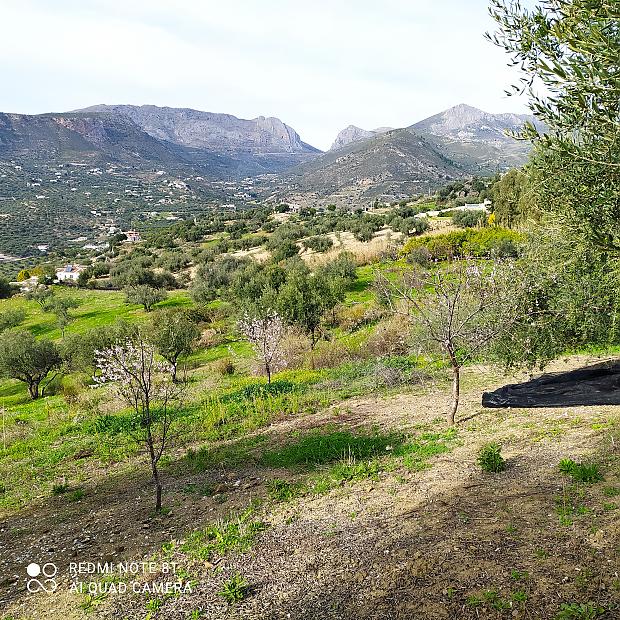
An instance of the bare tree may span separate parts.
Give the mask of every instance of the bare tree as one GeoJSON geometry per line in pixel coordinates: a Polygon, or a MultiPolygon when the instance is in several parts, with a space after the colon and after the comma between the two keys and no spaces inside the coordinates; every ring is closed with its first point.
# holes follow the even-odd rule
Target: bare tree
{"type": "Polygon", "coordinates": [[[283,321],[277,312],[269,310],[261,317],[249,317],[247,314],[239,323],[240,331],[244,334],[253,346],[267,375],[268,383],[271,383],[271,376],[273,371],[283,365],[283,361],[280,348],[283,339],[286,333],[286,329],[283,321]]]}
{"type": "Polygon", "coordinates": [[[460,371],[464,364],[479,356],[490,343],[509,327],[513,320],[510,315],[513,304],[507,303],[511,295],[508,264],[498,262],[490,263],[465,259],[426,270],[419,268],[398,274],[396,278],[389,278],[382,274],[377,275],[377,286],[382,297],[394,312],[405,315],[420,328],[422,342],[438,349],[448,360],[452,369],[452,403],[447,417],[449,425],[454,425],[460,398],[460,371]]]}
{"type": "Polygon", "coordinates": [[[169,442],[173,414],[181,393],[179,386],[173,382],[169,364],[156,360],[156,348],[139,335],[136,339],[117,344],[103,351],[96,351],[96,366],[100,372],[93,377],[97,384],[112,383],[117,393],[132,409],[136,418],[132,434],[137,441],[145,445],[148,453],[153,480],[156,490],[156,511],[162,510],[162,486],[158,464],[169,442]]]}

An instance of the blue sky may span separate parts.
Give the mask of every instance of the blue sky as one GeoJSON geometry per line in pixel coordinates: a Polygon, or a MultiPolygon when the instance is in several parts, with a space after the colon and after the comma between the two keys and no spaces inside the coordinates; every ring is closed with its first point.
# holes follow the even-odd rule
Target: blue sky
{"type": "Polygon", "coordinates": [[[3,35],[0,39],[0,111],[32,113],[69,110],[99,103],[148,103],[230,113],[240,117],[277,116],[297,130],[304,140],[320,148],[328,148],[338,131],[351,123],[368,129],[380,126],[405,126],[461,102],[492,112],[525,112],[525,102],[504,96],[504,90],[518,77],[506,65],[507,57],[483,38],[484,32],[493,28],[485,0],[262,0],[2,0],[3,35]]]}

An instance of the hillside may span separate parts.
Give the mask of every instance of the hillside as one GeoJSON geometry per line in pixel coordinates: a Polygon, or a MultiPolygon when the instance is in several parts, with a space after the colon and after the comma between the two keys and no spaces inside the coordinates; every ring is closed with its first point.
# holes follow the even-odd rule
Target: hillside
{"type": "Polygon", "coordinates": [[[521,165],[525,162],[531,148],[531,144],[514,139],[513,134],[518,133],[526,122],[530,122],[543,129],[533,116],[512,114],[491,114],[463,103],[448,110],[413,124],[410,128],[428,138],[440,151],[460,165],[463,169],[471,173],[486,174],[521,165]]]}
{"type": "MultiPolygon", "coordinates": [[[[0,605],[7,617],[59,620],[160,617],[175,620],[236,617],[251,620],[281,617],[343,620],[411,617],[471,620],[482,618],[576,618],[555,615],[567,606],[609,610],[611,619],[619,604],[616,572],[618,472],[614,445],[619,431],[615,406],[580,406],[568,412],[556,409],[489,410],[480,408],[480,394],[526,376],[506,377],[487,367],[473,366],[464,371],[461,421],[457,429],[446,429],[441,415],[451,392],[444,375],[412,367],[412,358],[383,358],[403,371],[378,387],[378,368],[372,359],[320,369],[289,370],[279,374],[269,393],[261,379],[249,377],[249,349],[232,339],[193,356],[189,396],[200,400],[183,411],[184,431],[164,467],[166,512],[152,513],[152,489],[141,454],[124,429],[128,415],[98,389],[75,393],[68,388],[37,403],[28,401],[21,386],[12,381],[0,382],[0,404],[7,407],[2,455],[2,541],[0,605]],[[30,594],[20,585],[25,563],[33,559],[58,564],[58,590],[30,594]],[[557,468],[568,457],[599,464],[606,480],[591,484],[574,482],[557,468]],[[508,467],[501,473],[484,473],[476,462],[478,450],[490,440],[501,442],[508,467]],[[114,562],[113,571],[70,576],[69,561],[114,562]],[[172,597],[152,588],[168,581],[166,563],[176,563],[171,579],[191,586],[172,597]],[[235,375],[217,375],[217,362],[235,349],[235,375]],[[155,562],[151,571],[120,575],[122,562],[155,562]],[[222,591],[240,575],[239,600],[228,604],[222,591]],[[84,584],[81,592],[70,587],[75,581],[84,584]]],[[[83,292],[72,334],[111,323],[117,314],[130,321],[145,321],[144,311],[124,305],[120,293],[83,292]]],[[[0,305],[27,309],[28,329],[58,338],[53,321],[31,303],[17,299],[0,305]]],[[[555,364],[552,370],[565,371],[598,360],[576,357],[555,364]]],[[[190,303],[184,294],[176,294],[166,303],[173,307],[190,303]]],[[[363,338],[364,328],[352,333],[363,338]]]]}
{"type": "Polygon", "coordinates": [[[382,196],[395,197],[404,197],[434,189],[464,175],[464,171],[446,156],[425,137],[408,129],[400,129],[387,132],[362,141],[357,141],[337,150],[327,152],[314,160],[293,169],[285,175],[281,193],[293,202],[318,203],[329,201],[352,205],[382,196]]]}
{"type": "Polygon", "coordinates": [[[159,165],[167,165],[179,170],[197,170],[211,178],[239,177],[277,171],[290,166],[320,152],[302,142],[296,132],[277,119],[258,118],[253,121],[244,121],[228,115],[216,115],[188,110],[162,109],[149,106],[145,109],[128,106],[96,106],[85,110],[68,113],[35,115],[0,114],[0,160],[14,159],[26,163],[40,162],[49,165],[77,160],[83,164],[123,163],[144,169],[159,165]]]}
{"type": "Polygon", "coordinates": [[[264,182],[257,178],[290,166],[318,154],[317,150],[303,143],[296,132],[275,118],[262,118],[246,121],[231,116],[168,108],[120,106],[99,106],[88,110],[67,113],[38,115],[0,114],[0,215],[3,225],[0,229],[0,254],[21,257],[38,254],[37,246],[45,245],[55,249],[66,244],[105,241],[108,228],[136,226],[141,222],[171,218],[191,219],[221,204],[251,202],[264,182]]]}
{"type": "Polygon", "coordinates": [[[305,143],[293,129],[276,118],[239,119],[231,115],[155,106],[102,105],[72,112],[40,115],[0,114],[0,245],[0,254],[17,257],[38,256],[40,244],[56,249],[80,243],[102,243],[111,227],[152,227],[167,219],[199,219],[205,212],[233,203],[237,209],[275,199],[305,205],[338,204],[344,206],[359,206],[379,198],[391,201],[436,190],[451,181],[473,175],[489,175],[524,162],[530,146],[505,134],[516,130],[528,118],[511,114],[493,115],[461,105],[406,128],[393,130],[385,127],[367,131],[351,125],[337,136],[333,149],[324,154],[305,143]]]}
{"type": "MultiPolygon", "coordinates": [[[[1,301],[0,346],[0,406],[3,428],[0,452],[0,605],[8,618],[46,617],[52,620],[132,618],[269,620],[282,617],[335,620],[422,618],[450,620],[557,618],[564,608],[602,609],[601,620],[620,610],[616,571],[620,474],[615,446],[619,438],[618,407],[600,404],[596,381],[579,385],[577,406],[484,408],[482,394],[509,385],[508,393],[538,393],[527,372],[507,374],[486,355],[460,368],[460,405],[454,426],[446,423],[452,395],[450,358],[427,346],[412,317],[405,318],[386,303],[379,283],[403,270],[414,276],[415,296],[431,309],[468,296],[465,288],[445,289],[441,299],[427,277],[474,278],[497,260],[507,266],[506,295],[514,297],[513,263],[523,236],[492,224],[457,230],[458,218],[432,216],[434,203],[393,205],[366,213],[331,210],[322,213],[263,210],[231,213],[220,228],[218,214],[201,225],[174,224],[155,238],[123,246],[91,269],[81,287],[51,285],[48,298],[17,294],[1,301]],[[132,393],[97,379],[102,350],[115,345],[129,352],[150,342],[165,356],[169,344],[159,339],[177,325],[191,329],[191,342],[177,360],[181,382],[174,391],[166,364],[156,379],[172,389],[159,396],[158,414],[172,406],[172,434],[159,463],[164,502],[157,512],[144,435],[140,436],[132,393]],[[41,396],[32,400],[25,377],[6,362],[20,333],[59,351],[62,361],[41,383],[41,396]],[[270,370],[263,363],[264,340],[252,342],[244,312],[267,302],[286,320],[270,370]],[[55,592],[28,592],[24,567],[31,562],[56,564],[58,574],[55,592]],[[150,310],[120,289],[149,283],[169,289],[150,310]],[[90,559],[110,567],[71,575],[71,564],[90,559]],[[458,257],[471,250],[477,268],[457,271],[458,257]],[[153,562],[148,570],[122,574],[124,562],[153,562]],[[412,228],[423,212],[430,228],[420,233],[412,228]],[[483,448],[496,454],[491,465],[480,457],[483,448]],[[168,591],[165,583],[182,584],[181,591],[168,591]]],[[[616,381],[605,359],[573,355],[553,364],[554,374],[598,363],[594,372],[616,381]]],[[[545,395],[565,399],[569,376],[545,375],[545,395]]],[[[402,150],[420,138],[408,131],[395,137],[402,150]]],[[[467,320],[471,306],[464,306],[449,321],[467,320]]],[[[165,417],[151,423],[160,438],[165,417]]]]}
{"type": "Polygon", "coordinates": [[[368,131],[351,125],[339,133],[329,152],[284,174],[284,184],[281,193],[286,199],[303,204],[320,204],[326,201],[341,204],[352,204],[358,201],[366,201],[382,196],[390,200],[435,189],[448,181],[473,175],[491,175],[524,164],[532,147],[529,143],[516,140],[511,134],[520,130],[526,121],[534,121],[532,116],[509,114],[491,114],[463,104],[399,130],[383,128],[368,131]]]}
{"type": "Polygon", "coordinates": [[[251,120],[240,119],[232,115],[205,112],[186,108],[175,108],[146,105],[142,106],[122,105],[97,105],[76,112],[101,112],[111,115],[131,119],[135,124],[152,137],[182,146],[212,151],[230,153],[250,153],[254,155],[299,155],[299,160],[305,155],[317,154],[319,150],[303,142],[297,132],[277,118],[261,116],[251,120]]]}

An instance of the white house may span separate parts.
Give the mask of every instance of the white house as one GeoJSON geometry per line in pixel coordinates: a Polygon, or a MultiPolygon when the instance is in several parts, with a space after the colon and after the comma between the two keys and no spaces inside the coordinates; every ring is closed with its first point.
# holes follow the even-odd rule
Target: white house
{"type": "Polygon", "coordinates": [[[56,271],[56,280],[61,283],[62,282],[75,282],[78,280],[79,276],[85,269],[84,267],[77,265],[70,265],[65,266],[64,268],[56,271]]]}
{"type": "Polygon", "coordinates": [[[136,243],[141,241],[141,237],[140,233],[134,230],[129,230],[124,233],[126,237],[126,242],[132,243],[136,243]]]}

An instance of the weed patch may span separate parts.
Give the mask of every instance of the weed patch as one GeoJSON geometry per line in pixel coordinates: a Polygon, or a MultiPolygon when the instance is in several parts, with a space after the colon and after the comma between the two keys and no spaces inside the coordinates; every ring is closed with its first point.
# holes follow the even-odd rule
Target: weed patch
{"type": "Polygon", "coordinates": [[[494,442],[485,445],[479,450],[477,462],[483,471],[490,473],[498,473],[504,470],[506,466],[505,461],[501,454],[501,446],[494,442]]]}
{"type": "Polygon", "coordinates": [[[193,531],[180,546],[180,550],[190,557],[202,560],[209,560],[214,554],[223,555],[231,551],[240,551],[248,549],[253,543],[257,535],[267,527],[262,521],[252,519],[254,510],[250,509],[230,521],[221,521],[199,530],[193,531]]]}
{"type": "Polygon", "coordinates": [[[577,463],[571,459],[561,459],[559,466],[559,471],[569,476],[577,482],[592,484],[604,480],[597,463],[577,463]]]}

